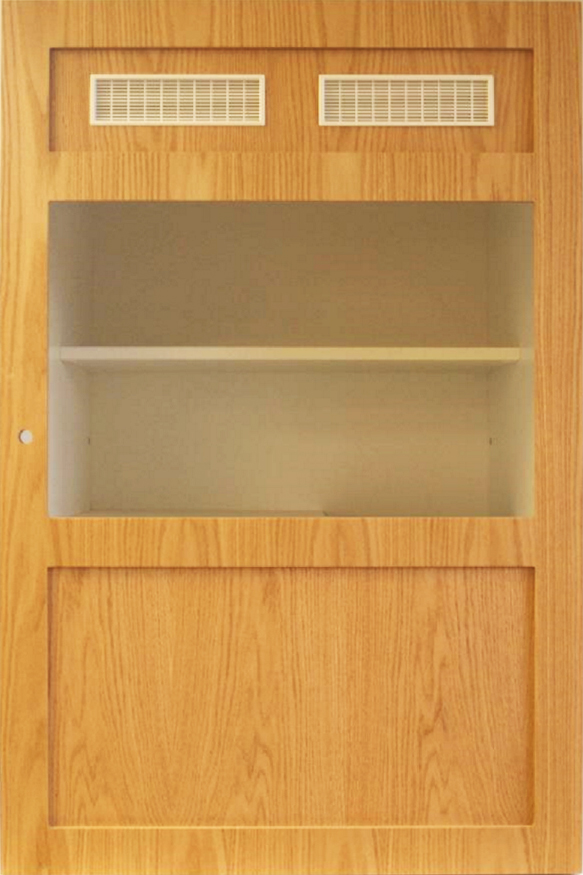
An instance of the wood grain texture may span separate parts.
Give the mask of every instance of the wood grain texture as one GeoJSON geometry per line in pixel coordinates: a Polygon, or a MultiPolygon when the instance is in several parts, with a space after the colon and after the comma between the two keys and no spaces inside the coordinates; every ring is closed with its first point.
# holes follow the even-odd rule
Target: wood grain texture
{"type": "Polygon", "coordinates": [[[536,438],[535,457],[538,561],[537,566],[537,750],[536,794],[541,848],[558,871],[577,872],[581,870],[581,747],[582,674],[581,653],[582,627],[582,508],[581,373],[582,271],[581,172],[580,5],[554,7],[541,6],[536,9],[536,111],[546,124],[537,126],[537,180],[535,224],[535,300],[536,438]]]}
{"type": "Polygon", "coordinates": [[[120,829],[55,827],[49,831],[52,855],[51,874],[66,871],[88,875],[103,875],[104,870],[130,875],[138,871],[147,875],[162,875],[171,871],[186,875],[194,870],[210,875],[250,875],[259,871],[285,873],[294,870],[306,875],[337,875],[341,872],[406,875],[434,875],[470,873],[476,875],[538,873],[537,858],[532,851],[533,827],[403,827],[380,829],[352,828],[248,829],[214,829],[136,828],[120,829]]]}
{"type": "Polygon", "coordinates": [[[180,0],[81,0],[4,2],[2,226],[1,511],[1,671],[2,871],[6,873],[164,875],[276,872],[319,873],[554,873],[580,870],[580,468],[575,431],[579,429],[579,175],[578,3],[420,2],[243,0],[234,5],[206,0],[194,4],[180,0]],[[49,199],[253,199],[534,200],[538,219],[537,312],[537,521],[397,520],[391,534],[366,520],[341,521],[338,530],[296,528],[294,522],[228,521],[225,530],[214,521],[150,520],[48,520],[46,514],[46,218],[49,199]],[[510,565],[535,565],[535,757],[533,826],[295,829],[49,828],[47,568],[76,557],[93,564],[132,565],[187,555],[218,566],[230,556],[250,556],[254,549],[261,565],[274,556],[295,557],[307,567],[311,553],[329,566],[360,557],[382,565],[385,557],[423,566],[432,556],[468,556],[468,564],[484,564],[483,556],[511,556],[510,565]],[[457,154],[241,155],[237,154],[71,155],[49,153],[49,53],[52,48],[273,47],[296,48],[534,49],[535,155],[457,154]],[[36,441],[27,448],[14,439],[21,426],[33,429],[36,441]]]}
{"type": "Polygon", "coordinates": [[[63,570],[50,574],[50,738],[51,824],[63,826],[318,826],[526,824],[532,818],[532,642],[533,574],[526,570],[254,570],[63,570]]]}
{"type": "Polygon", "coordinates": [[[46,404],[44,320],[46,316],[43,282],[38,279],[46,274],[46,180],[39,157],[38,108],[26,88],[16,100],[18,75],[31,64],[38,75],[41,58],[30,58],[15,19],[3,14],[4,47],[2,54],[2,196],[0,298],[1,347],[0,450],[1,463],[0,530],[1,698],[1,744],[2,806],[1,810],[3,871],[30,871],[39,866],[38,852],[30,850],[43,842],[48,821],[47,720],[46,684],[47,661],[42,655],[47,640],[46,609],[46,475],[43,452],[46,404]],[[26,448],[18,439],[18,430],[29,427],[38,442],[26,448]],[[28,343],[21,329],[28,324],[28,343]]]}
{"type": "Polygon", "coordinates": [[[295,50],[183,50],[133,51],[68,50],[52,52],[51,79],[51,149],[58,151],[142,152],[175,151],[200,152],[317,152],[460,152],[529,153],[533,146],[532,85],[532,53],[527,51],[295,50]],[[493,74],[495,78],[496,124],[492,127],[320,127],[318,121],[318,75],[323,73],[470,74],[493,74]],[[90,125],[89,90],[90,74],[95,73],[263,73],[266,77],[266,127],[177,126],[161,127],[98,127],[90,125]]]}
{"type": "Polygon", "coordinates": [[[51,548],[48,560],[49,567],[187,567],[191,566],[206,567],[395,567],[534,566],[537,561],[532,519],[494,519],[391,518],[231,519],[161,518],[157,519],[113,518],[107,519],[50,519],[51,548]]]}
{"type": "Polygon", "coordinates": [[[306,155],[287,153],[261,155],[250,153],[149,154],[51,153],[49,164],[49,200],[234,200],[429,201],[529,201],[534,197],[533,155],[423,153],[306,155]]]}
{"type": "Polygon", "coordinates": [[[249,0],[196,0],[196,15],[191,4],[182,0],[132,0],[131,5],[125,0],[5,0],[6,6],[20,7],[18,14],[25,28],[46,33],[51,47],[124,48],[186,48],[193,47],[216,48],[442,48],[531,48],[533,44],[532,4],[509,2],[482,3],[466,2],[449,3],[445,0],[422,0],[413,5],[406,0],[388,3],[383,0],[249,0]]]}

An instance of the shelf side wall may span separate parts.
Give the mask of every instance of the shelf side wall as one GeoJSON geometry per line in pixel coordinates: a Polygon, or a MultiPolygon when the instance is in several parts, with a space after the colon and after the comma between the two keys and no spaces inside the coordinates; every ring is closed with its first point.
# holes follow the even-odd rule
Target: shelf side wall
{"type": "Polygon", "coordinates": [[[495,515],[533,516],[534,512],[534,395],[533,272],[533,210],[525,205],[507,205],[504,217],[494,211],[488,215],[488,324],[490,336],[499,342],[512,344],[521,348],[521,359],[514,367],[494,370],[489,374],[490,456],[489,485],[489,512],[495,515]]]}

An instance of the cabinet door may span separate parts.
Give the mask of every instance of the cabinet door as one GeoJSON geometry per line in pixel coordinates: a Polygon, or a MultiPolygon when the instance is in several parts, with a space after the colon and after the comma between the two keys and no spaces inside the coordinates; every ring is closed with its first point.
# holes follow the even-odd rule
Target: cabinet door
{"type": "MultiPolygon", "coordinates": [[[[135,0],[37,0],[4,3],[1,444],[1,678],[2,854],[5,873],[191,875],[195,873],[528,873],[577,872],[581,864],[581,583],[581,349],[579,9],[573,4],[359,2],[355,0],[135,0]],[[335,517],[53,516],[49,515],[47,278],[49,205],[65,201],[248,201],[509,202],[534,204],[535,513],[529,516],[339,516],[335,517]],[[130,66],[145,51],[152,71],[166,52],[180,73],[207,51],[216,65],[232,52],[273,65],[275,85],[284,93],[296,68],[310,107],[316,108],[318,60],[328,72],[359,73],[364,51],[380,73],[423,66],[422,72],[457,72],[463,55],[482,73],[491,58],[500,77],[501,125],[489,131],[412,132],[320,129],[313,120],[304,139],[302,114],[268,106],[277,90],[267,86],[267,126],[250,131],[93,131],[69,117],[88,97],[75,78],[88,71],[90,60],[130,66]]],[[[59,484],[65,487],[79,458],[63,453],[59,484]]],[[[72,285],[71,307],[80,305],[72,285]]]]}

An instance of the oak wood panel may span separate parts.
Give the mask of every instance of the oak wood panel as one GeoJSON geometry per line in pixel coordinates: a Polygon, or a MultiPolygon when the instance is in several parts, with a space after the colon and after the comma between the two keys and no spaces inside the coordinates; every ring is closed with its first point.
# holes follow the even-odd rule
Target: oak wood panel
{"type": "Polygon", "coordinates": [[[52,828],[49,832],[53,852],[51,873],[69,871],[79,875],[102,875],[108,864],[116,872],[161,875],[170,871],[182,875],[196,871],[211,875],[252,875],[258,871],[284,873],[294,869],[305,875],[336,875],[340,872],[365,872],[369,875],[385,875],[389,872],[399,875],[434,875],[470,873],[474,875],[515,875],[540,872],[532,848],[534,829],[530,827],[452,827],[440,828],[404,827],[381,829],[354,828],[246,829],[202,829],[144,828],[116,829],[52,828]]]}
{"type": "Polygon", "coordinates": [[[50,745],[51,823],[58,825],[115,826],[316,826],[524,824],[532,819],[532,571],[517,569],[336,570],[58,570],[50,577],[50,745]]]}
{"type": "MultiPolygon", "coordinates": [[[[562,337],[560,297],[567,293],[567,310],[577,319],[577,219],[567,222],[572,232],[562,235],[562,221],[573,214],[579,168],[576,81],[579,6],[575,3],[436,3],[314,2],[242,0],[236,13],[229,4],[203,0],[195,8],[183,0],[108,1],[4,2],[2,311],[1,428],[2,505],[1,672],[2,868],[4,872],[97,875],[105,873],[254,873],[261,871],[315,873],[551,873],[580,870],[577,747],[580,633],[580,527],[565,509],[579,490],[579,475],[570,437],[561,431],[571,414],[560,410],[562,400],[578,402],[578,372],[561,343],[572,343],[572,334],[562,337]],[[545,508],[544,528],[538,529],[537,550],[545,551],[545,566],[537,571],[535,662],[535,822],[527,827],[351,829],[48,829],[47,656],[46,570],[53,555],[53,535],[66,531],[46,519],[45,254],[47,199],[89,198],[210,197],[225,191],[233,198],[271,192],[274,197],[381,198],[375,187],[400,199],[536,200],[542,199],[541,227],[553,253],[537,264],[538,288],[548,289],[540,305],[554,314],[547,331],[540,327],[539,344],[553,338],[546,369],[538,372],[542,395],[537,422],[537,479],[545,472],[537,508],[545,508]],[[48,154],[49,50],[54,47],[228,47],[277,45],[284,47],[532,48],[534,13],[537,17],[534,80],[539,129],[536,133],[537,176],[553,171],[544,185],[534,190],[534,156],[463,155],[317,156],[267,156],[265,169],[259,157],[209,155],[61,156],[48,154]],[[36,441],[28,448],[14,442],[15,428],[32,424],[36,441]],[[545,134],[545,113],[552,102],[551,134],[545,134]],[[247,173],[254,167],[259,179],[255,187],[247,173]]],[[[115,550],[118,560],[129,547],[117,530],[115,546],[107,546],[101,521],[95,521],[96,554],[115,550]]],[[[490,549],[470,527],[468,538],[474,555],[490,549]]],[[[85,528],[81,545],[65,548],[88,555],[91,530],[85,528]]],[[[156,552],[143,539],[131,546],[132,554],[156,552]]],[[[134,536],[153,534],[149,520],[142,528],[130,528],[134,536]]],[[[447,552],[452,530],[436,528],[447,552]]],[[[164,532],[178,554],[177,528],[164,532]]],[[[247,529],[242,540],[261,537],[255,529],[247,529]]],[[[460,529],[455,540],[466,550],[460,529]]]]}
{"type": "Polygon", "coordinates": [[[345,519],[323,518],[301,519],[225,519],[55,518],[50,521],[51,541],[49,565],[53,567],[149,567],[154,566],[183,567],[350,567],[355,568],[401,566],[419,567],[510,566],[534,566],[536,562],[534,521],[530,519],[440,519],[373,519],[345,519]]]}
{"type": "Polygon", "coordinates": [[[508,153],[533,151],[532,84],[532,52],[524,51],[299,50],[179,50],[136,51],[64,50],[51,53],[51,149],[69,151],[129,152],[133,151],[248,152],[424,152],[447,151],[508,153]],[[318,121],[318,76],[322,73],[393,73],[494,74],[495,80],[496,124],[492,127],[320,127],[318,121]],[[89,77],[93,73],[264,73],[266,77],[266,127],[231,127],[209,126],[126,127],[90,126],[89,77]]]}
{"type": "Polygon", "coordinates": [[[541,6],[536,8],[536,113],[546,123],[536,126],[537,179],[535,221],[535,307],[536,433],[535,462],[537,523],[537,703],[536,794],[540,832],[540,853],[560,871],[581,871],[581,830],[582,668],[581,651],[583,600],[582,595],[582,433],[581,414],[582,316],[581,123],[580,53],[581,5],[541,6]]]}
{"type": "Polygon", "coordinates": [[[1,386],[0,409],[0,557],[1,679],[0,716],[2,871],[27,872],[39,866],[38,848],[48,823],[48,777],[46,743],[48,722],[46,641],[47,637],[46,592],[46,472],[42,452],[45,426],[46,392],[43,376],[45,304],[42,279],[46,265],[46,181],[38,151],[38,109],[26,88],[19,92],[16,85],[20,74],[31,65],[38,75],[41,59],[30,54],[15,19],[3,13],[2,92],[2,190],[0,298],[0,370],[1,386]],[[27,447],[16,438],[20,428],[30,428],[39,442],[27,447]],[[28,342],[22,328],[28,325],[28,342]]]}
{"type": "Polygon", "coordinates": [[[435,201],[527,201],[534,197],[533,155],[519,155],[434,153],[430,154],[328,154],[324,155],[219,153],[189,154],[150,154],[52,153],[49,163],[49,200],[230,200],[435,201]]]}
{"type": "Polygon", "coordinates": [[[134,48],[160,47],[339,48],[530,48],[533,43],[532,9],[530,4],[507,2],[482,3],[464,2],[449,3],[444,0],[423,0],[412,5],[408,2],[385,2],[381,0],[273,0],[196,0],[196,14],[192,14],[192,6],[182,0],[132,0],[131,6],[124,0],[25,0],[7,0],[7,4],[24,7],[18,13],[23,25],[39,32],[45,30],[51,47],[134,48]]]}

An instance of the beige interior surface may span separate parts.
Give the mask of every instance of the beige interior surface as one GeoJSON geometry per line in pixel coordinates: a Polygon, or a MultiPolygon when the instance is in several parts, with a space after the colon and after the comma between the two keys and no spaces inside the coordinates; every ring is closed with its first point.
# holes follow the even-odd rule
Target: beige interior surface
{"type": "Polygon", "coordinates": [[[359,346],[488,345],[487,300],[487,206],[392,204],[245,204],[132,204],[95,205],[92,214],[93,263],[92,318],[86,342],[96,345],[359,346]]]}
{"type": "Polygon", "coordinates": [[[50,222],[49,295],[49,351],[48,390],[50,507],[66,509],[67,514],[75,515],[90,509],[90,449],[88,427],[90,412],[89,376],[81,369],[67,368],[60,364],[60,346],[67,342],[83,345],[88,335],[91,317],[91,295],[95,247],[92,232],[92,205],[77,204],[75,210],[61,210],[59,220],[50,222]]]}
{"type": "Polygon", "coordinates": [[[294,509],[339,515],[468,515],[488,513],[487,416],[487,378],[471,373],[377,375],[373,373],[324,374],[307,371],[298,373],[234,373],[168,374],[148,373],[96,374],[91,376],[91,508],[105,511],[120,508],[172,510],[177,507],[269,510],[273,513],[294,509]]]}
{"type": "Polygon", "coordinates": [[[107,347],[65,346],[60,348],[59,362],[74,364],[91,371],[130,371],[231,370],[237,372],[275,370],[290,371],[309,368],[318,371],[375,371],[407,369],[453,369],[492,368],[519,362],[522,354],[520,347],[206,347],[107,347]]]}
{"type": "Polygon", "coordinates": [[[532,819],[533,605],[532,569],[354,569],[226,570],[61,569],[50,572],[50,813],[52,826],[236,826],[505,825],[529,823],[532,819]]]}
{"type": "Polygon", "coordinates": [[[515,366],[500,371],[492,370],[488,376],[490,449],[489,502],[490,508],[503,515],[526,515],[534,513],[534,449],[535,445],[534,424],[534,340],[532,290],[533,286],[532,239],[532,218],[530,211],[518,208],[508,211],[504,217],[494,210],[489,221],[489,249],[492,254],[488,266],[488,317],[490,334],[501,342],[521,345],[521,359],[515,366]]]}
{"type": "Polygon", "coordinates": [[[191,514],[300,513],[343,515],[530,515],[533,508],[531,215],[528,206],[472,204],[182,204],[53,204],[51,216],[51,485],[50,508],[53,515],[89,513],[174,513],[188,507],[191,514]],[[473,355],[479,364],[500,355],[500,348],[514,350],[520,361],[494,369],[470,367],[473,355]],[[345,352],[346,361],[325,367],[317,360],[329,346],[345,352]],[[182,347],[207,361],[205,367],[184,367],[182,347]],[[447,360],[452,347],[461,361],[447,360]],[[294,358],[283,369],[277,358],[294,358]],[[205,349],[219,348],[214,360],[205,349]]]}

